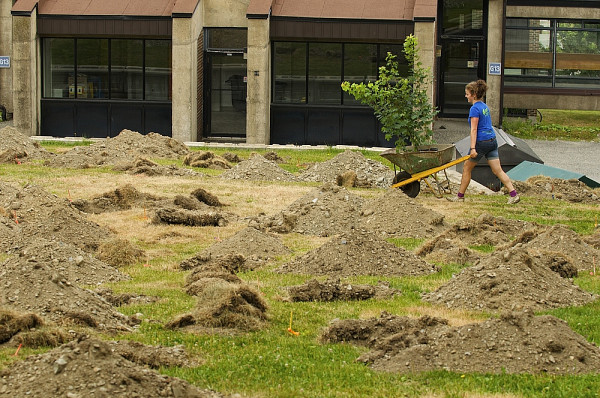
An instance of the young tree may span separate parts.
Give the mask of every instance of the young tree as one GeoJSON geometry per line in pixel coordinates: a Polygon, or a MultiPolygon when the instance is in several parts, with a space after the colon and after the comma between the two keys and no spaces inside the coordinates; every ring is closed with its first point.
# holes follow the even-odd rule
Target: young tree
{"type": "Polygon", "coordinates": [[[352,95],[359,101],[373,107],[376,117],[380,120],[385,137],[389,141],[395,138],[395,145],[399,150],[403,150],[409,145],[418,146],[432,142],[433,131],[431,129],[431,124],[437,112],[434,106],[430,103],[427,95],[428,75],[429,69],[424,68],[419,60],[417,40],[412,34],[405,39],[403,51],[409,66],[408,76],[400,76],[396,56],[388,52],[386,59],[386,65],[379,68],[379,77],[375,82],[361,83],[350,83],[346,80],[342,84],[342,89],[352,95]]]}

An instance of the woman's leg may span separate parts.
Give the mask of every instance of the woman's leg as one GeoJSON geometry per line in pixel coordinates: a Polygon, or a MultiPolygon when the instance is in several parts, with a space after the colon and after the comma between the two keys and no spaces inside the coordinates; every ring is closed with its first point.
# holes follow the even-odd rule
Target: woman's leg
{"type": "Polygon", "coordinates": [[[488,163],[493,173],[499,178],[502,183],[508,190],[510,192],[514,190],[514,187],[507,174],[502,170],[500,160],[497,158],[489,160],[488,158],[488,163]]]}
{"type": "Polygon", "coordinates": [[[461,180],[461,183],[459,189],[459,193],[464,194],[466,191],[471,180],[471,175],[472,171],[477,164],[477,162],[469,160],[468,160],[464,162],[464,163],[461,180]]]}

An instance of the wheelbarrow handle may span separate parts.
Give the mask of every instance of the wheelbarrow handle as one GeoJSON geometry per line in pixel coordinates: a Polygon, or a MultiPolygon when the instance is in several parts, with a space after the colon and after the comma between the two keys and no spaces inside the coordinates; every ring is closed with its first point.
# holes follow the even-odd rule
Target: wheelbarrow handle
{"type": "Polygon", "coordinates": [[[406,179],[391,186],[391,188],[398,188],[415,181],[419,181],[424,178],[437,172],[453,166],[461,163],[469,159],[471,155],[467,155],[440,166],[423,171],[422,171],[411,176],[411,178],[406,179]]]}

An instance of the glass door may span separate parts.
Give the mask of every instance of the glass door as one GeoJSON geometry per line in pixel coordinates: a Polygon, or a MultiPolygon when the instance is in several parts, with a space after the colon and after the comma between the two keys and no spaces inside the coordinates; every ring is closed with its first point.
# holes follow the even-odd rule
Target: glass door
{"type": "Polygon", "coordinates": [[[473,39],[442,39],[440,99],[440,112],[441,116],[468,117],[468,113],[470,106],[465,97],[464,89],[466,84],[484,76],[483,44],[483,40],[473,39]]]}
{"type": "Polygon", "coordinates": [[[223,137],[246,138],[246,105],[247,83],[247,71],[246,60],[243,53],[231,53],[209,52],[205,54],[207,59],[206,68],[207,75],[204,81],[207,85],[205,93],[205,130],[207,137],[223,137]]]}

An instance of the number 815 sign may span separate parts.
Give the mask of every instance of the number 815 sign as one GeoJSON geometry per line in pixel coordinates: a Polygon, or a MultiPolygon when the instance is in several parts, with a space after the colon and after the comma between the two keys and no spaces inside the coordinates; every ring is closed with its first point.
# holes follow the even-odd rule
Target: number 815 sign
{"type": "Polygon", "coordinates": [[[501,75],[501,63],[496,63],[490,62],[489,65],[489,69],[488,74],[491,75],[501,75]]]}
{"type": "Polygon", "coordinates": [[[0,56],[0,68],[10,68],[10,56],[0,56]]]}

